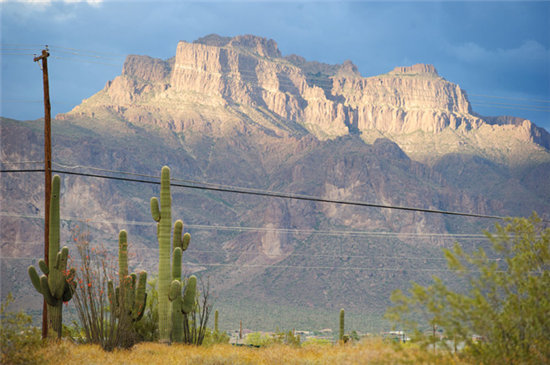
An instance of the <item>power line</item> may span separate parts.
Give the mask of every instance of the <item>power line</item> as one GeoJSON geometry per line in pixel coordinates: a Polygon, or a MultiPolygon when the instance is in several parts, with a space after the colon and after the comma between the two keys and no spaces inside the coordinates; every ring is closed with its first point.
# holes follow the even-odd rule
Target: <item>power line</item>
{"type": "Polygon", "coordinates": [[[9,161],[0,161],[0,164],[16,165],[17,164],[42,164],[45,162],[43,161],[15,161],[11,162],[9,161]]]}
{"type": "MultiPolygon", "coordinates": [[[[407,233],[379,231],[365,231],[333,230],[298,229],[262,227],[253,227],[210,225],[200,224],[184,224],[185,229],[208,230],[246,231],[270,232],[299,234],[301,233],[331,235],[333,236],[368,237],[404,237],[431,238],[471,240],[484,240],[489,239],[484,234],[466,234],[418,232],[411,232],[407,233]]],[[[131,221],[103,220],[96,220],[84,219],[76,217],[61,217],[60,219],[66,221],[79,221],[87,224],[89,223],[119,225],[126,225],[156,226],[156,222],[131,221]]],[[[0,212],[0,216],[33,219],[44,219],[39,215],[34,215],[16,214],[8,212],[0,212]]]]}
{"type": "MultiPolygon", "coordinates": [[[[229,188],[180,183],[171,183],[170,186],[185,188],[212,191],[233,193],[257,196],[262,196],[297,200],[346,205],[407,211],[468,217],[490,219],[504,220],[508,217],[463,212],[439,210],[431,209],[410,207],[378,204],[358,201],[330,199],[298,194],[293,194],[278,192],[261,191],[245,188],[229,188]]],[[[114,180],[132,182],[160,185],[160,181],[153,181],[129,178],[109,176],[96,174],[83,173],[52,169],[50,172],[71,175],[98,178],[114,180]]],[[[26,170],[0,170],[0,173],[19,172],[44,172],[43,169],[30,169],[26,170]]]]}
{"type": "MultiPolygon", "coordinates": [[[[237,254],[243,256],[264,256],[269,258],[278,257],[289,258],[287,257],[324,258],[328,258],[341,259],[345,258],[362,259],[374,259],[407,260],[436,261],[446,261],[447,259],[443,257],[432,257],[410,256],[393,256],[377,255],[327,254],[303,254],[299,253],[277,254],[272,254],[260,252],[259,251],[253,252],[235,249],[235,250],[224,248],[217,250],[198,250],[189,248],[185,251],[186,257],[193,254],[198,255],[209,253],[214,253],[237,254]]],[[[132,247],[130,251],[159,251],[158,247],[132,247]]],[[[6,243],[12,243],[14,246],[24,244],[29,246],[32,242],[3,242],[6,243]]],[[[490,261],[503,261],[499,258],[486,258],[490,261]]],[[[40,244],[43,242],[33,242],[40,244]]],[[[36,260],[41,258],[32,258],[36,260]]]]}
{"type": "MultiPolygon", "coordinates": [[[[401,206],[395,206],[369,203],[356,201],[329,199],[305,195],[281,193],[255,191],[243,188],[239,189],[233,188],[234,189],[185,184],[177,183],[170,186],[194,189],[213,191],[234,193],[261,196],[281,198],[326,203],[367,207],[390,209],[419,212],[441,214],[470,217],[478,218],[495,219],[501,220],[506,219],[506,217],[486,215],[479,214],[427,209],[401,206]]],[[[151,184],[160,185],[160,182],[126,178],[105,176],[106,175],[79,173],[52,169],[52,172],[64,174],[116,180],[151,184]]]]}
{"type": "MultiPolygon", "coordinates": [[[[207,266],[218,267],[238,267],[240,268],[245,267],[252,268],[256,267],[260,268],[264,267],[271,268],[300,269],[330,270],[377,271],[409,271],[432,272],[442,272],[455,271],[448,269],[441,268],[439,269],[435,268],[431,269],[427,268],[388,268],[366,267],[327,266],[307,266],[301,265],[257,264],[245,264],[237,263],[239,264],[227,263],[206,263],[184,262],[185,265],[199,267],[207,266]]],[[[39,257],[17,257],[0,257],[0,260],[35,260],[42,259],[39,257]]]]}

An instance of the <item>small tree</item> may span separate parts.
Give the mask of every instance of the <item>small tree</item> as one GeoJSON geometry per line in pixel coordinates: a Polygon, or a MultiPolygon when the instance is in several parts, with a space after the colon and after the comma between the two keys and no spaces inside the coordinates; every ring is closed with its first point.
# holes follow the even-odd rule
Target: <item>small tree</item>
{"type": "Polygon", "coordinates": [[[496,234],[486,233],[497,259],[491,259],[482,248],[471,254],[465,253],[457,243],[452,250],[444,250],[449,268],[468,282],[468,289],[463,292],[452,291],[436,276],[432,285],[424,287],[414,283],[407,296],[400,289],[391,295],[396,305],[389,309],[386,317],[412,331],[412,338],[426,345],[438,341],[434,335],[424,335],[419,320],[428,327],[442,329],[447,340],[438,345],[449,350],[456,350],[456,343],[465,345],[465,353],[481,363],[533,364],[550,363],[550,228],[543,228],[543,221],[534,213],[530,219],[514,218],[504,227],[496,225],[496,234]]]}

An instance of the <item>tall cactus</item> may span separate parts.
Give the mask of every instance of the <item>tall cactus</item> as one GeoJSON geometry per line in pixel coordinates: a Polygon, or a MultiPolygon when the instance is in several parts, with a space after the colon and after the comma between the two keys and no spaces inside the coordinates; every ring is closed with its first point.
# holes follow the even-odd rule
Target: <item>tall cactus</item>
{"type": "Polygon", "coordinates": [[[340,342],[343,342],[344,338],[344,330],[345,324],[344,322],[345,312],[343,308],[340,310],[339,327],[339,338],[340,342]]]}
{"type": "Polygon", "coordinates": [[[128,253],[127,234],[125,230],[121,230],[119,234],[119,282],[120,286],[115,289],[111,280],[108,284],[109,298],[111,306],[119,320],[126,323],[139,321],[142,317],[144,312],[147,297],[146,288],[147,273],[144,271],[139,272],[139,280],[137,275],[133,273],[129,275],[128,264],[128,253]]]}
{"type": "Polygon", "coordinates": [[[214,324],[214,330],[216,334],[217,334],[219,330],[218,325],[218,319],[219,315],[218,310],[215,311],[214,324]]]}
{"type": "Polygon", "coordinates": [[[170,246],[171,226],[172,222],[171,215],[170,171],[169,167],[163,166],[161,173],[160,206],[156,197],[151,198],[151,211],[153,219],[158,222],[157,227],[157,234],[159,245],[158,290],[159,334],[160,342],[169,342],[171,330],[171,310],[168,296],[169,295],[171,280],[170,246]]]}
{"type": "Polygon", "coordinates": [[[36,290],[42,294],[48,306],[48,326],[54,330],[57,334],[58,338],[61,338],[62,330],[62,308],[63,302],[67,302],[72,298],[76,284],[77,283],[73,280],[75,272],[74,267],[67,271],[68,249],[65,245],[60,252],[60,214],[59,210],[60,204],[60,176],[54,175],[52,182],[52,186],[50,206],[49,239],[49,260],[48,264],[43,260],[39,260],[39,266],[44,274],[40,278],[34,266],[29,266],[28,271],[31,281],[36,290]]]}

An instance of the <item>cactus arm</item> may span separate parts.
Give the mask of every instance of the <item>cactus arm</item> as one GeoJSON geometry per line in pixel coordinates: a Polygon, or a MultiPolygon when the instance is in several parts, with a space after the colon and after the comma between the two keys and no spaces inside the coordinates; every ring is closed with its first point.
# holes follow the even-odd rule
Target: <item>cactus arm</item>
{"type": "Polygon", "coordinates": [[[48,266],[44,260],[42,259],[40,259],[38,263],[39,267],[45,275],[47,275],[49,274],[49,270],[48,266]]]}
{"type": "Polygon", "coordinates": [[[147,293],[144,293],[143,302],[143,307],[142,305],[138,311],[137,315],[138,316],[134,318],[134,321],[138,321],[141,320],[144,314],[145,305],[147,298],[147,293]]]}
{"type": "Polygon", "coordinates": [[[146,289],[147,273],[143,270],[139,275],[139,277],[135,294],[135,298],[134,305],[132,312],[132,314],[134,321],[138,321],[142,318],[146,304],[146,300],[147,296],[146,289]]]}
{"type": "Polygon", "coordinates": [[[69,250],[65,245],[61,250],[59,254],[59,261],[57,264],[57,269],[61,271],[61,272],[65,272],[67,267],[68,260],[68,256],[69,250]]]}
{"type": "Polygon", "coordinates": [[[48,278],[44,275],[40,276],[41,291],[46,301],[50,306],[55,307],[59,303],[58,299],[57,299],[51,294],[48,282],[48,278]]]}
{"type": "Polygon", "coordinates": [[[182,251],[184,251],[188,248],[190,241],[191,237],[189,233],[185,233],[182,240],[182,251]]]}
{"type": "Polygon", "coordinates": [[[180,247],[176,247],[173,252],[172,273],[172,280],[181,280],[182,270],[182,250],[180,247]]]}
{"type": "Polygon", "coordinates": [[[60,177],[57,175],[55,175],[52,180],[51,194],[50,205],[50,216],[49,239],[49,255],[50,261],[49,263],[51,271],[52,265],[52,259],[56,257],[59,251],[60,247],[60,202],[60,177]]]}
{"type": "Polygon", "coordinates": [[[62,300],[63,302],[67,302],[71,300],[73,296],[74,290],[74,286],[71,284],[67,282],[63,293],[62,300]]]}
{"type": "Polygon", "coordinates": [[[150,203],[152,218],[157,222],[161,221],[160,220],[160,212],[159,207],[158,200],[156,197],[152,197],[150,203]]]}
{"type": "Polygon", "coordinates": [[[182,310],[184,314],[188,314],[192,312],[194,308],[195,304],[196,288],[196,278],[193,274],[190,278],[189,276],[188,282],[183,296],[183,301],[182,310]]]}
{"type": "Polygon", "coordinates": [[[183,247],[182,235],[183,227],[183,223],[181,220],[177,220],[174,225],[173,238],[173,244],[172,249],[173,251],[176,247],[180,247],[183,251],[182,245],[183,247]]]}
{"type": "Polygon", "coordinates": [[[171,322],[172,320],[171,337],[172,341],[177,342],[183,342],[183,325],[182,302],[182,286],[180,280],[173,280],[170,287],[169,299],[171,302],[171,322]]]}
{"type": "Polygon", "coordinates": [[[181,283],[179,280],[173,280],[170,287],[169,298],[170,301],[174,301],[179,297],[181,297],[181,292],[182,288],[181,283]]]}
{"type": "Polygon", "coordinates": [[[61,258],[61,252],[57,252],[55,256],[55,261],[53,269],[60,270],[58,269],[60,264],[61,258]]]}
{"type": "Polygon", "coordinates": [[[76,281],[74,280],[75,276],[75,269],[71,268],[68,273],[66,278],[65,287],[63,294],[62,299],[63,302],[67,302],[71,300],[76,289],[76,285],[77,285],[76,281]]]}
{"type": "Polygon", "coordinates": [[[128,274],[128,253],[127,234],[125,230],[121,230],[119,233],[119,255],[118,259],[119,263],[119,282],[121,283],[128,274]]]}
{"type": "Polygon", "coordinates": [[[35,289],[40,293],[42,293],[42,289],[40,281],[40,278],[34,266],[30,265],[28,269],[28,273],[30,277],[32,283],[35,289]]]}

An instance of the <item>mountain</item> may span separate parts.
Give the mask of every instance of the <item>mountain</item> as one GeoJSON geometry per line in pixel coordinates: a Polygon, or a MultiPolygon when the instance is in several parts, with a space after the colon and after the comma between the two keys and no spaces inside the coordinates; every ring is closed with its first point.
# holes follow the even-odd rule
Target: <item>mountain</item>
{"type": "MultiPolygon", "coordinates": [[[[549,217],[550,136],[530,121],[515,117],[483,117],[473,111],[465,90],[441,77],[432,64],[397,67],[382,76],[362,77],[351,60],[339,65],[327,65],[294,55],[282,56],[275,41],[249,35],[230,37],[210,35],[192,42],[178,42],[175,57],[165,60],[133,55],[126,58],[121,74],[68,113],[58,115],[52,124],[54,168],[121,176],[112,171],[158,176],[161,166],[170,165],[173,175],[189,185],[194,181],[343,200],[502,216],[538,214],[549,217]]],[[[434,272],[455,285],[460,285],[446,270],[440,249],[458,240],[468,250],[488,243],[479,233],[496,223],[491,220],[283,199],[173,187],[173,217],[182,219],[192,235],[191,248],[184,254],[186,269],[210,280],[224,328],[235,328],[241,318],[245,326],[259,329],[336,327],[338,309],[343,306],[357,330],[383,329],[382,316],[392,290],[406,287],[410,280],[427,283],[434,272]]],[[[149,198],[158,195],[158,186],[68,175],[62,175],[63,239],[69,243],[76,224],[89,227],[92,241],[115,251],[118,229],[128,230],[133,266],[157,272],[155,225],[149,213],[149,198]]],[[[2,295],[14,290],[20,303],[38,311],[41,305],[27,285],[25,269],[32,257],[41,257],[41,227],[43,176],[37,173],[2,174],[1,188],[2,295]]],[[[1,161],[40,161],[42,152],[41,121],[1,120],[1,161]]]]}
{"type": "Polygon", "coordinates": [[[297,55],[283,57],[274,41],[249,35],[230,38],[211,35],[191,43],[183,42],[178,43],[175,57],[165,60],[151,58],[147,56],[128,56],[121,75],[106,84],[104,89],[61,118],[76,116],[111,116],[135,123],[153,125],[179,132],[190,129],[219,134],[244,121],[250,121],[279,136],[311,134],[322,140],[353,134],[370,143],[380,136],[395,141],[410,157],[428,163],[445,154],[456,153],[480,154],[499,163],[520,164],[536,155],[541,160],[548,159],[547,151],[550,147],[550,134],[526,119],[510,117],[482,117],[473,112],[466,93],[457,85],[439,76],[434,66],[419,64],[408,67],[397,67],[386,74],[372,77],[362,77],[350,60],[341,65],[329,65],[308,61],[297,55]],[[506,148],[500,142],[505,139],[506,148]]]}

